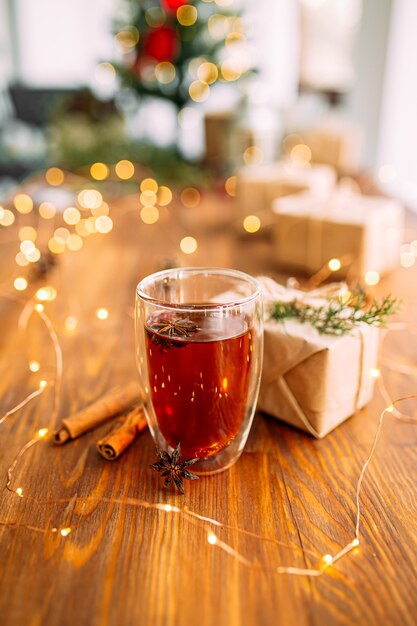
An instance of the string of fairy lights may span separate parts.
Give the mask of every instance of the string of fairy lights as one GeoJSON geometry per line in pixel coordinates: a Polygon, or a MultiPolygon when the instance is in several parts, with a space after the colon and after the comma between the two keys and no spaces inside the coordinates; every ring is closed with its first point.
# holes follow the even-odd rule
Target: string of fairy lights
{"type": "MultiPolygon", "coordinates": [[[[74,205],[66,208],[62,214],[64,225],[55,225],[59,214],[52,202],[41,202],[37,208],[37,219],[28,224],[18,224],[19,248],[15,258],[18,267],[39,263],[42,255],[38,242],[42,237],[42,226],[52,221],[53,226],[47,244],[50,253],[59,255],[66,250],[76,252],[81,249],[85,238],[96,233],[105,235],[114,228],[109,205],[104,199],[102,193],[83,178],[54,167],[45,172],[45,181],[51,188],[67,184],[82,188],[75,193],[74,205]]],[[[29,488],[15,485],[14,477],[22,458],[33,446],[47,440],[51,427],[55,422],[59,412],[63,370],[62,351],[58,337],[51,320],[45,311],[45,306],[57,297],[57,289],[48,285],[41,285],[28,300],[22,297],[29,284],[28,278],[19,276],[12,281],[17,295],[5,294],[5,296],[24,304],[17,323],[20,330],[26,331],[32,314],[36,314],[45,326],[55,354],[55,375],[52,381],[42,379],[38,386],[0,418],[1,425],[49,389],[53,389],[54,398],[49,427],[40,428],[20,450],[7,471],[7,490],[18,497],[32,499],[29,488]]],[[[312,555],[318,558],[318,567],[306,568],[279,566],[272,571],[281,574],[319,576],[343,557],[359,548],[361,525],[361,493],[363,481],[377,445],[385,417],[391,415],[399,420],[415,423],[415,419],[402,413],[397,407],[403,400],[416,398],[417,394],[392,401],[379,368],[369,372],[378,382],[385,406],[380,415],[373,443],[360,472],[356,487],[356,522],[352,539],[335,554],[312,555]]],[[[291,550],[300,550],[305,554],[309,551],[282,543],[274,538],[261,536],[238,527],[226,525],[213,518],[203,516],[187,508],[163,503],[152,503],[132,498],[96,498],[89,496],[81,500],[85,502],[96,500],[107,503],[130,505],[138,508],[158,510],[182,516],[190,523],[201,525],[207,534],[207,543],[218,548],[248,567],[259,567],[256,563],[249,560],[231,545],[220,538],[213,529],[228,529],[251,536],[261,541],[272,541],[291,550]]],[[[175,195],[169,187],[158,184],[155,179],[148,177],[138,181],[139,203],[136,209],[143,224],[156,224],[163,209],[171,204],[175,195]]],[[[102,182],[111,180],[130,181],[137,175],[135,165],[125,159],[112,166],[96,162],[88,169],[92,181],[102,182]]],[[[17,220],[33,217],[35,202],[25,190],[15,195],[10,208],[0,207],[0,224],[8,228],[17,220]]],[[[309,286],[315,286],[352,261],[349,257],[331,259],[309,282],[309,286]]],[[[0,520],[0,525],[11,526],[20,525],[41,533],[56,533],[65,538],[85,520],[81,519],[70,526],[41,527],[0,520]]],[[[186,207],[197,208],[201,200],[201,192],[188,186],[179,193],[180,202],[186,207]]],[[[262,227],[261,219],[255,215],[244,218],[242,227],[249,234],[258,232],[262,227]]],[[[179,247],[184,254],[194,254],[198,245],[196,238],[187,235],[180,240],[179,247]]],[[[225,191],[232,198],[236,193],[236,176],[230,176],[225,183],[225,191]]],[[[414,370],[385,358],[384,363],[402,373],[416,373],[414,370]]],[[[413,241],[400,250],[400,254],[412,254],[414,259],[417,255],[417,243],[413,241]]],[[[72,315],[65,319],[65,330],[73,331],[80,321],[72,315]]],[[[109,310],[100,306],[95,313],[98,320],[103,321],[109,317],[109,310]]],[[[40,361],[30,360],[28,369],[35,374],[41,369],[40,361]]],[[[72,498],[52,500],[56,503],[75,502],[72,498]]],[[[408,330],[402,325],[393,325],[389,330],[408,330]]],[[[377,284],[379,276],[373,280],[364,280],[369,284],[377,284]]],[[[409,259],[402,267],[412,267],[409,259]]]]}
{"type": "MultiPolygon", "coordinates": [[[[335,554],[329,552],[318,557],[318,565],[312,568],[304,567],[279,566],[271,570],[278,574],[283,574],[315,577],[320,576],[343,557],[359,548],[361,528],[361,491],[366,472],[375,452],[386,415],[392,415],[400,420],[417,423],[416,419],[399,411],[397,405],[406,400],[417,399],[417,393],[391,400],[380,370],[375,368],[369,374],[378,380],[380,390],[386,405],[380,414],[378,425],[370,451],[362,467],[356,486],[356,520],[353,538],[335,554]]],[[[305,554],[310,551],[287,545],[273,538],[261,536],[238,527],[224,524],[216,519],[201,515],[185,507],[181,508],[167,503],[153,503],[133,498],[97,498],[89,496],[77,499],[84,502],[95,501],[111,504],[122,504],[144,509],[152,509],[181,516],[190,523],[200,525],[206,533],[208,544],[218,548],[247,567],[259,568],[259,564],[251,561],[215,533],[213,528],[234,530],[238,533],[249,535],[262,542],[272,541],[291,550],[300,550],[305,554]]],[[[24,304],[19,320],[19,327],[25,331],[31,315],[36,312],[46,327],[55,353],[55,378],[51,385],[45,379],[40,382],[39,387],[6,413],[0,420],[0,424],[12,416],[43,393],[47,387],[54,387],[54,405],[51,423],[55,423],[59,410],[61,382],[63,374],[62,353],[59,341],[51,320],[45,312],[43,304],[31,299],[24,304]]],[[[40,503],[40,499],[35,499],[21,486],[14,487],[14,474],[23,455],[35,445],[47,439],[50,430],[45,427],[39,429],[29,441],[21,448],[7,471],[6,489],[20,498],[28,498],[40,503]]],[[[22,524],[0,520],[0,526],[23,526],[31,530],[43,533],[58,533],[63,539],[76,529],[87,518],[82,518],[70,526],[43,528],[28,524],[22,524]]],[[[64,503],[74,502],[74,498],[66,499],[43,500],[42,502],[64,503]]],[[[388,330],[389,332],[407,329],[401,324],[393,325],[388,330]]],[[[106,309],[99,309],[104,320],[109,313],[106,309]]],[[[391,363],[394,369],[399,364],[391,363]]]]}

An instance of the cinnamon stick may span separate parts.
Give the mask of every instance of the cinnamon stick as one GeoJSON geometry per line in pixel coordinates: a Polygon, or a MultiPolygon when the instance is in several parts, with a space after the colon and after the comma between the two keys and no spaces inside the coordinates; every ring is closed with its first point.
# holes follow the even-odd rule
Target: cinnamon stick
{"type": "Polygon", "coordinates": [[[103,438],[97,442],[97,448],[99,453],[107,460],[115,460],[133,443],[137,436],[147,428],[147,423],[143,404],[133,408],[128,414],[120,426],[112,430],[103,438]]]}
{"type": "Polygon", "coordinates": [[[139,385],[135,382],[131,382],[126,385],[114,388],[89,406],[73,415],[63,420],[61,426],[54,434],[53,439],[55,444],[61,445],[70,440],[78,437],[135,404],[143,400],[139,385]]]}

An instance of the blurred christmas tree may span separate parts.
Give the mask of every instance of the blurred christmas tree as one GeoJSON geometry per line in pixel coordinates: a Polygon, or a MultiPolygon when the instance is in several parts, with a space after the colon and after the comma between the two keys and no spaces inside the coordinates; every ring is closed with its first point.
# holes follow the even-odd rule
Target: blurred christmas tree
{"type": "Polygon", "coordinates": [[[233,0],[127,0],[130,11],[130,25],[118,24],[116,39],[123,54],[122,62],[116,68],[124,86],[132,88],[140,95],[160,98],[171,101],[180,111],[190,100],[199,103],[206,101],[216,82],[230,83],[239,81],[251,72],[251,59],[246,47],[243,21],[238,12],[232,9],[233,0]]]}

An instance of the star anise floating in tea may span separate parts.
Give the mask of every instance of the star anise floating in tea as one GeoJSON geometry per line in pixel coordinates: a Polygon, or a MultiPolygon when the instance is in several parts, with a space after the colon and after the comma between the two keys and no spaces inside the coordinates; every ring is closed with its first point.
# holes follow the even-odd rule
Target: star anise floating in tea
{"type": "Polygon", "coordinates": [[[196,324],[190,321],[188,317],[186,318],[179,318],[173,319],[161,318],[155,323],[151,324],[151,329],[161,335],[172,337],[186,337],[193,333],[197,332],[200,328],[196,324]]]}
{"type": "Polygon", "coordinates": [[[184,494],[184,479],[191,480],[195,480],[199,478],[196,474],[194,474],[187,469],[185,469],[198,461],[198,458],[186,459],[180,460],[181,455],[180,448],[180,444],[178,444],[171,455],[164,451],[157,448],[157,454],[161,459],[155,463],[150,465],[150,467],[160,473],[165,479],[163,487],[167,489],[173,484],[178,491],[182,494],[184,494]]]}
{"type": "Polygon", "coordinates": [[[173,342],[172,339],[177,338],[182,338],[187,337],[194,333],[198,332],[199,328],[198,325],[190,321],[188,317],[184,318],[178,318],[170,319],[162,317],[148,325],[149,327],[154,334],[151,339],[152,342],[159,347],[164,350],[171,348],[172,346],[179,347],[184,347],[188,344],[185,342],[173,342]]]}

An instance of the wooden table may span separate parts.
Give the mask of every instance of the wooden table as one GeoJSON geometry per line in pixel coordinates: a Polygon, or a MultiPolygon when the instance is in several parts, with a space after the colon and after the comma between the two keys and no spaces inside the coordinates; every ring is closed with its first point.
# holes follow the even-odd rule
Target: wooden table
{"type": "MultiPolygon", "coordinates": [[[[7,470],[18,452],[40,427],[52,428],[52,387],[0,426],[1,447],[0,474],[3,488],[0,518],[0,613],[3,626],[163,626],[323,625],[350,624],[410,626],[417,623],[417,490],[416,485],[417,427],[387,417],[374,459],[363,482],[362,546],[318,578],[275,574],[278,565],[317,566],[317,559],[309,554],[335,553],[354,537],[356,484],[361,467],[370,450],[383,402],[378,392],[371,404],[321,442],[263,415],[257,415],[245,451],[237,464],[225,473],[187,484],[185,496],[162,492],[158,475],[147,468],[155,458],[151,436],[146,432],[117,462],[105,462],[96,452],[95,443],[108,425],[58,449],[46,440],[36,445],[21,458],[13,474],[13,487],[22,486],[23,499],[5,489],[7,470]],[[255,564],[249,568],[208,541],[205,524],[192,525],[184,516],[135,506],[127,498],[186,507],[227,524],[272,539],[266,542],[233,529],[214,529],[219,537],[255,564]],[[51,532],[51,528],[74,528],[67,537],[51,532]]],[[[228,266],[256,273],[274,271],[268,235],[241,236],[240,222],[231,203],[220,196],[211,196],[197,209],[164,208],[158,223],[145,226],[139,219],[136,196],[112,204],[113,232],[89,237],[81,251],[61,254],[57,267],[35,287],[49,283],[57,288],[57,299],[44,307],[58,333],[63,352],[64,368],[60,417],[74,412],[115,384],[135,378],[133,317],[134,287],[141,277],[173,261],[183,264],[228,266]],[[198,251],[188,257],[179,251],[179,241],[186,233],[197,237],[198,251]],[[77,317],[78,325],[74,332],[64,329],[67,316],[77,317]],[[109,309],[109,318],[100,322],[95,313],[100,306],[109,309]]],[[[41,377],[53,382],[55,364],[53,348],[41,320],[34,314],[25,333],[17,328],[17,320],[24,304],[1,300],[1,414],[35,389],[41,377]],[[27,366],[31,358],[40,362],[41,370],[32,374],[27,366]]],[[[406,301],[399,319],[415,322],[417,267],[399,270],[380,282],[376,293],[392,292],[406,301]]],[[[417,337],[398,332],[387,341],[385,356],[415,364],[417,337]]],[[[13,227],[2,233],[2,293],[13,293],[10,263],[17,251],[13,227]]],[[[417,378],[383,369],[391,396],[417,392],[417,378]]],[[[415,220],[411,220],[407,240],[416,238],[415,220]]],[[[29,299],[33,285],[21,297],[29,299]]]]}

